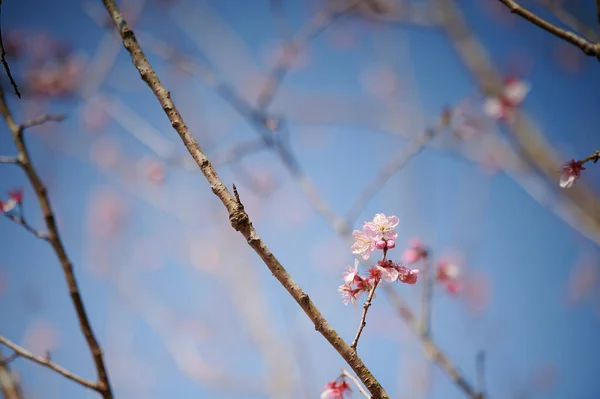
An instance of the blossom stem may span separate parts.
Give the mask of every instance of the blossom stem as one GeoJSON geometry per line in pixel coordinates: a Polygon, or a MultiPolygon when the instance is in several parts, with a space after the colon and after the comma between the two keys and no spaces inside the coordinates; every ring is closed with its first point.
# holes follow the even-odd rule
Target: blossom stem
{"type": "Polygon", "coordinates": [[[357,344],[359,339],[366,324],[366,318],[368,310],[371,305],[374,294],[378,284],[378,281],[376,280],[372,287],[366,300],[363,306],[363,311],[360,323],[355,338],[350,346],[352,350],[356,351],[357,344]]]}
{"type": "MultiPolygon", "coordinates": [[[[360,324],[355,337],[350,347],[352,350],[356,351],[357,345],[363,330],[366,325],[366,318],[368,310],[371,305],[375,292],[379,282],[379,280],[375,280],[375,281],[363,306],[363,312],[361,318],[360,324]]],[[[387,248],[383,249],[382,261],[386,261],[387,248]]]]}
{"type": "Polygon", "coordinates": [[[582,165],[590,161],[593,161],[595,164],[600,158],[600,151],[596,150],[595,152],[586,158],[581,160],[580,159],[581,165],[582,165]]]}

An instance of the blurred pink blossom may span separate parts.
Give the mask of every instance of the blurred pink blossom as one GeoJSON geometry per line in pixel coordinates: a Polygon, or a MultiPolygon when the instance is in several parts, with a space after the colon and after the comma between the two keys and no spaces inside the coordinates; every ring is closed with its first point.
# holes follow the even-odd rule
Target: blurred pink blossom
{"type": "Polygon", "coordinates": [[[320,396],[320,399],[342,399],[346,398],[346,396],[351,394],[351,389],[348,383],[342,378],[327,383],[323,389],[323,391],[320,396]]]}
{"type": "Polygon", "coordinates": [[[515,115],[518,107],[524,100],[530,89],[529,84],[513,77],[508,77],[505,80],[502,92],[499,96],[488,98],[484,104],[484,110],[486,114],[496,120],[501,120],[510,123],[514,121],[515,115]]]}
{"type": "Polygon", "coordinates": [[[428,254],[424,247],[422,241],[418,238],[412,238],[409,244],[409,247],[403,252],[402,259],[403,262],[409,264],[416,263],[428,254]]]}

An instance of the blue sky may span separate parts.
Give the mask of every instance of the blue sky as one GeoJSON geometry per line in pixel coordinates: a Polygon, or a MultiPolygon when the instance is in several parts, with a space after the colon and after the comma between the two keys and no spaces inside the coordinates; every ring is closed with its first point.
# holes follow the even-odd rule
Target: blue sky
{"type": "MultiPolygon", "coordinates": [[[[35,110],[68,113],[67,122],[27,134],[33,157],[49,192],[95,330],[104,348],[117,398],[256,398],[276,378],[291,378],[293,398],[314,398],[345,364],[243,241],[229,228],[226,214],[199,172],[169,167],[163,186],[150,185],[135,169],[139,159],[158,160],[157,154],[119,123],[111,121],[101,134],[89,131],[82,122],[82,100],[76,97],[61,101],[10,100],[11,108],[21,121],[35,110]],[[93,232],[103,219],[97,204],[116,204],[124,222],[111,236],[93,232]],[[109,145],[121,149],[117,166],[101,168],[108,155],[93,158],[94,151],[109,145]],[[226,376],[212,385],[205,379],[221,369],[226,376]]],[[[416,156],[368,203],[353,227],[381,212],[400,217],[397,259],[411,237],[420,236],[432,248],[434,258],[460,252],[469,273],[485,275],[491,284],[489,303],[483,315],[470,315],[464,300],[436,290],[433,309],[433,337],[470,381],[475,381],[475,356],[481,349],[486,352],[486,386],[490,399],[515,398],[524,389],[534,398],[598,398],[600,307],[597,294],[570,307],[564,303],[568,282],[582,260],[590,258],[598,268],[598,248],[535,200],[505,173],[491,175],[458,154],[433,146],[416,156]],[[550,389],[535,389],[534,375],[550,367],[558,376],[550,389]]],[[[307,65],[289,74],[272,105],[273,114],[285,117],[291,145],[304,171],[335,210],[342,216],[379,169],[410,143],[405,138],[434,123],[441,109],[477,92],[473,80],[448,39],[438,30],[366,23],[343,17],[309,46],[307,65]],[[391,70],[398,80],[398,92],[387,102],[373,94],[368,83],[381,77],[391,70]],[[349,50],[335,46],[335,33],[353,38],[349,50]]],[[[345,339],[352,340],[360,317],[360,310],[343,306],[336,291],[342,271],[354,261],[347,245],[310,206],[275,154],[265,151],[247,156],[237,167],[219,166],[218,171],[227,184],[236,183],[258,231],[282,263],[345,339]],[[275,188],[262,195],[254,194],[246,176],[274,181],[275,188]]],[[[583,158],[596,149],[600,98],[600,69],[593,58],[583,58],[576,74],[556,62],[558,40],[519,19],[506,23],[493,17],[482,1],[460,2],[470,27],[486,47],[499,71],[508,74],[517,70],[533,87],[523,106],[564,158],[583,158]]],[[[269,67],[265,54],[279,35],[268,1],[225,1],[182,1],[170,8],[146,1],[137,30],[174,44],[188,56],[204,63],[254,103],[262,75],[269,67]]],[[[56,337],[52,360],[92,380],[95,372],[71,306],[61,270],[49,247],[6,219],[0,221],[1,250],[0,269],[5,288],[0,295],[0,334],[26,346],[31,330],[51,330],[56,337]]],[[[417,390],[418,371],[425,365],[418,341],[404,328],[382,294],[375,299],[358,352],[393,398],[426,397],[417,390]]],[[[177,77],[172,67],[146,51],[198,141],[212,158],[240,140],[259,138],[250,124],[198,77],[177,77]]],[[[90,58],[107,32],[83,12],[81,1],[66,0],[59,4],[32,0],[3,3],[3,31],[48,32],[90,58]]],[[[185,156],[184,148],[122,48],[99,93],[140,115],[176,153],[185,156]]],[[[31,397],[92,398],[97,395],[20,358],[13,363],[31,397]]],[[[32,191],[17,168],[3,165],[0,191],[24,186],[26,216],[36,227],[43,224],[32,191]]],[[[320,2],[283,2],[287,25],[295,32],[315,13],[320,2]]],[[[436,366],[432,368],[430,399],[452,399],[465,397],[436,366]]],[[[397,291],[417,310],[420,286],[398,286],[397,291]]],[[[0,127],[0,156],[15,151],[5,126],[0,127]]],[[[591,164],[581,181],[597,190],[599,171],[591,164]]],[[[137,124],[133,131],[148,138],[148,130],[137,124]]],[[[10,63],[20,79],[22,63],[10,63]]]]}

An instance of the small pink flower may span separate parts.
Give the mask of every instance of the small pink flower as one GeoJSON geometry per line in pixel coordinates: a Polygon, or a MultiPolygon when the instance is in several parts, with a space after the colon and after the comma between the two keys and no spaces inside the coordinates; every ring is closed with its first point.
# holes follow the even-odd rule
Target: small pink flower
{"type": "Polygon", "coordinates": [[[358,276],[358,267],[359,263],[358,260],[355,260],[355,264],[354,267],[347,266],[347,270],[345,274],[344,273],[343,279],[346,284],[350,284],[355,281],[358,276]]]}
{"type": "Polygon", "coordinates": [[[386,247],[389,249],[393,249],[395,246],[396,245],[394,240],[390,240],[386,241],[386,247]]]}
{"type": "Polygon", "coordinates": [[[351,303],[355,304],[358,299],[363,291],[359,289],[352,288],[350,284],[343,284],[338,287],[338,291],[339,291],[342,297],[342,301],[345,306],[351,303]]]}
{"type": "Polygon", "coordinates": [[[376,269],[374,270],[369,269],[372,276],[378,275],[380,279],[382,279],[387,282],[401,281],[401,282],[409,284],[416,284],[417,278],[419,271],[415,269],[409,269],[399,264],[393,262],[389,260],[385,261],[379,261],[377,267],[371,269],[376,269]]]}
{"type": "Polygon", "coordinates": [[[405,250],[402,256],[402,262],[409,264],[415,263],[422,259],[427,254],[425,249],[421,241],[417,238],[413,238],[410,243],[410,247],[405,250]]]}
{"type": "Polygon", "coordinates": [[[562,174],[560,180],[560,187],[564,188],[568,188],[572,187],[576,180],[579,179],[581,170],[585,170],[581,161],[572,160],[562,166],[562,174]]]}
{"type": "Polygon", "coordinates": [[[375,248],[375,236],[374,232],[368,229],[363,229],[362,231],[356,230],[353,231],[353,234],[355,241],[351,248],[353,254],[359,254],[365,260],[369,259],[371,254],[375,248]]]}
{"type": "Polygon", "coordinates": [[[371,230],[376,236],[376,240],[395,240],[398,235],[394,229],[399,223],[398,217],[394,216],[387,217],[383,214],[379,213],[381,214],[376,214],[372,221],[373,222],[365,222],[363,229],[366,230],[371,230]]]}
{"type": "Polygon", "coordinates": [[[381,278],[385,281],[389,282],[393,282],[397,280],[399,275],[399,271],[392,261],[379,261],[377,268],[379,271],[381,278]]]}
{"type": "Polygon", "coordinates": [[[382,240],[380,240],[376,242],[375,247],[380,250],[386,248],[386,241],[382,240]]]}
{"type": "Polygon", "coordinates": [[[405,267],[401,266],[399,270],[399,275],[398,280],[404,283],[412,285],[416,284],[418,278],[419,270],[417,269],[409,269],[405,267]]]}
{"type": "Polygon", "coordinates": [[[352,392],[349,384],[342,378],[339,382],[337,380],[327,383],[322,392],[319,399],[343,399],[352,392]]]}

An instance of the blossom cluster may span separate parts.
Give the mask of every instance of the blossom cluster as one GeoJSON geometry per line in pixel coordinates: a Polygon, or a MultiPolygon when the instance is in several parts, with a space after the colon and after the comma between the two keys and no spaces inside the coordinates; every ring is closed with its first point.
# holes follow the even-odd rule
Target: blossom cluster
{"type": "Polygon", "coordinates": [[[377,213],[371,222],[365,222],[362,230],[356,230],[352,233],[356,241],[352,246],[352,253],[361,256],[363,260],[368,260],[373,252],[379,250],[383,251],[382,259],[368,269],[366,275],[359,275],[359,260],[355,260],[354,267],[349,267],[343,277],[344,283],[338,289],[343,299],[344,304],[355,303],[363,293],[368,293],[382,281],[391,282],[399,281],[408,284],[416,284],[419,270],[406,268],[402,264],[386,259],[387,251],[394,248],[398,234],[395,229],[399,222],[396,216],[387,216],[377,213]]]}
{"type": "Polygon", "coordinates": [[[23,191],[20,189],[15,189],[7,193],[9,198],[9,199],[4,201],[0,201],[0,213],[6,213],[10,212],[21,205],[23,200],[23,191]]]}

